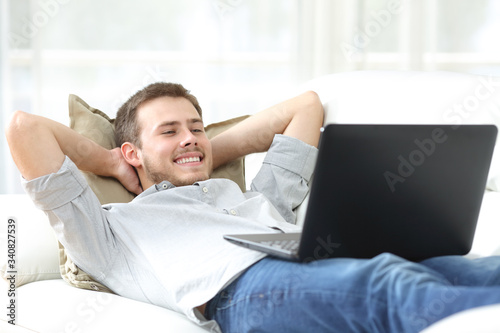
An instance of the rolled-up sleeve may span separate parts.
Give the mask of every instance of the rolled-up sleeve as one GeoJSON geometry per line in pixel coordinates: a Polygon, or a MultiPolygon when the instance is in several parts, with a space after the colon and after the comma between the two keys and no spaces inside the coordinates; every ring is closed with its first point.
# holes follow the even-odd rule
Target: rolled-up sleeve
{"type": "Polygon", "coordinates": [[[55,209],[73,200],[82,194],[88,186],[84,178],[71,160],[67,156],[60,169],[55,173],[50,174],[28,181],[22,178],[22,184],[24,189],[31,198],[37,208],[46,211],[55,209]]]}
{"type": "Polygon", "coordinates": [[[114,240],[106,217],[107,213],[101,206],[99,201],[74,163],[67,156],[60,169],[55,173],[49,174],[29,181],[22,179],[22,186],[37,207],[46,213],[58,239],[65,248],[70,256],[77,265],[88,272],[94,272],[93,276],[98,279],[103,277],[95,275],[102,275],[113,256],[112,252],[114,240]]]}
{"type": "Polygon", "coordinates": [[[287,222],[295,224],[296,217],[294,211],[297,206],[301,204],[309,191],[309,182],[312,176],[317,157],[317,149],[297,139],[282,135],[276,135],[264,160],[261,168],[251,185],[251,190],[264,194],[279,212],[287,222]]]}

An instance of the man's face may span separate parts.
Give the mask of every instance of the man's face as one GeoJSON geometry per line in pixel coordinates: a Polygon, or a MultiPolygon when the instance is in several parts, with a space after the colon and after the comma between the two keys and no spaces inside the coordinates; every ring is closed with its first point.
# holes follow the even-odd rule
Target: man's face
{"type": "Polygon", "coordinates": [[[160,97],[145,103],[139,107],[137,116],[140,130],[140,138],[142,146],[138,151],[145,177],[152,185],[167,180],[176,186],[191,185],[197,181],[206,180],[212,171],[212,153],[211,144],[205,133],[203,123],[195,107],[186,98],[160,97]]]}

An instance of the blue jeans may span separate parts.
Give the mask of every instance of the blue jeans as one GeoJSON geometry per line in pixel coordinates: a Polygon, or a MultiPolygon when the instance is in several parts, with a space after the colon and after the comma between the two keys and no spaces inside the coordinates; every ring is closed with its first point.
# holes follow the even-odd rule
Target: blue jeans
{"type": "Polygon", "coordinates": [[[264,259],[253,266],[209,302],[206,313],[207,317],[216,320],[224,332],[386,332],[417,332],[442,318],[462,310],[483,305],[500,303],[500,257],[471,260],[456,256],[432,258],[419,263],[409,262],[391,254],[383,254],[369,260],[341,258],[316,261],[309,263],[298,263],[269,258],[264,259]]]}

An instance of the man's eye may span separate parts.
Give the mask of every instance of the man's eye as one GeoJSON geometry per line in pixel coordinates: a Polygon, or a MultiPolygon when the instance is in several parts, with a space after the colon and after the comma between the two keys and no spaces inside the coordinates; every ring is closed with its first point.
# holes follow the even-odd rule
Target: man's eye
{"type": "Polygon", "coordinates": [[[167,131],[163,131],[162,134],[167,134],[168,135],[175,134],[175,131],[173,130],[169,130],[167,131]]]}
{"type": "Polygon", "coordinates": [[[200,133],[204,131],[201,129],[194,129],[191,131],[198,133],[200,133]]]}

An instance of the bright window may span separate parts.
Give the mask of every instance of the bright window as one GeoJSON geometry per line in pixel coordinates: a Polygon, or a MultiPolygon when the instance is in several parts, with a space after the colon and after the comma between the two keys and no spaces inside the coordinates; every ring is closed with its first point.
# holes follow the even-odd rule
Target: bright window
{"type": "MultiPolygon", "coordinates": [[[[145,0],[141,1],[53,0],[0,0],[0,67],[1,71],[0,102],[2,107],[1,128],[5,126],[11,112],[18,109],[46,116],[67,124],[67,96],[71,93],[78,95],[90,104],[113,116],[120,105],[134,92],[149,83],[160,80],[181,82],[198,97],[203,108],[206,123],[255,112],[295,93],[300,84],[314,77],[335,72],[370,69],[427,70],[447,70],[500,76],[500,47],[498,43],[500,4],[494,0],[207,0],[145,0]]],[[[0,147],[0,193],[21,192],[18,175],[3,138],[0,147]]]]}

